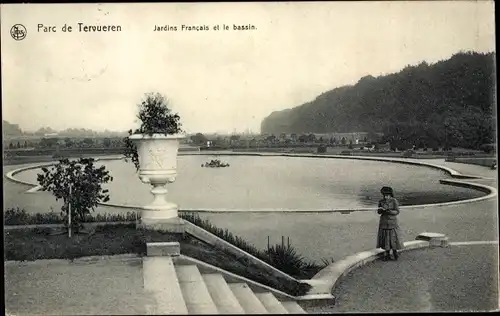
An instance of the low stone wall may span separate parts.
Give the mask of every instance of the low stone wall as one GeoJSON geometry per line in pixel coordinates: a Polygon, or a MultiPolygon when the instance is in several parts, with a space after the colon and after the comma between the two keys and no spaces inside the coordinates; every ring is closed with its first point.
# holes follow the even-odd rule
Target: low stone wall
{"type": "MultiPolygon", "coordinates": [[[[375,260],[383,255],[384,250],[380,249],[373,249],[371,250],[362,252],[349,256],[342,260],[331,264],[320,271],[310,280],[307,281],[312,287],[307,295],[330,294],[342,278],[355,269],[375,260]]],[[[428,233],[423,233],[417,236],[417,240],[405,242],[400,252],[437,246],[447,247],[447,238],[444,234],[428,233]]]]}
{"type": "Polygon", "coordinates": [[[467,158],[457,157],[452,160],[446,160],[449,161],[460,163],[470,164],[479,165],[483,166],[490,167],[495,163],[497,159],[495,157],[475,158],[467,158]]]}

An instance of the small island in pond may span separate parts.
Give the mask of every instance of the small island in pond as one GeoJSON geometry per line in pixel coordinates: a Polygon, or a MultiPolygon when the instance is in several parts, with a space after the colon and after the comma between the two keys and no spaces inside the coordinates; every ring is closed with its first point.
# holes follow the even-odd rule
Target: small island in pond
{"type": "Polygon", "coordinates": [[[231,166],[227,163],[222,162],[218,159],[213,159],[209,162],[205,162],[207,163],[201,165],[201,167],[219,168],[223,167],[227,167],[231,166]]]}

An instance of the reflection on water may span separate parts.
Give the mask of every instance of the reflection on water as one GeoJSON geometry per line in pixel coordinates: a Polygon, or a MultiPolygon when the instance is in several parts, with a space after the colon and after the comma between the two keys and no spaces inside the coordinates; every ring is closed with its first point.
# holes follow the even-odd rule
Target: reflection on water
{"type": "MultiPolygon", "coordinates": [[[[450,178],[445,172],[430,168],[386,162],[351,160],[347,159],[330,159],[283,157],[222,156],[218,158],[231,165],[226,168],[202,168],[201,165],[210,160],[211,156],[194,155],[178,157],[178,175],[175,182],[166,186],[169,191],[167,198],[179,205],[180,209],[227,209],[247,210],[276,209],[309,210],[369,207],[375,207],[380,197],[379,189],[386,184],[393,187],[396,196],[402,205],[422,204],[451,201],[483,196],[482,192],[439,184],[439,179],[450,178]]],[[[123,161],[103,161],[114,178],[113,182],[109,184],[111,203],[131,205],[143,205],[151,202],[150,186],[140,183],[132,163],[123,161]]],[[[21,179],[36,182],[36,175],[41,170],[29,170],[15,176],[21,179]]]]}

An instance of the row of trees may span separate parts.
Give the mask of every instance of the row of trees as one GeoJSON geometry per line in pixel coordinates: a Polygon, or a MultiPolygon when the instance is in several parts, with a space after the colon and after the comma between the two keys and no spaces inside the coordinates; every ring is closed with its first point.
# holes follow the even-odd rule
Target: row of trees
{"type": "Polygon", "coordinates": [[[27,141],[24,141],[24,143],[22,143],[18,141],[17,143],[13,142],[9,143],[8,148],[11,149],[15,149],[28,148],[29,145],[27,141]]]}
{"type": "Polygon", "coordinates": [[[379,77],[367,76],[360,79],[356,85],[337,88],[320,95],[313,101],[292,109],[273,113],[262,122],[261,129],[263,133],[300,133],[304,131],[311,131],[316,133],[362,131],[383,133],[387,141],[409,143],[416,146],[421,143],[428,147],[439,145],[446,147],[452,146],[470,148],[479,148],[482,144],[494,142],[496,122],[494,110],[495,106],[495,77],[494,53],[484,54],[469,52],[456,54],[449,59],[430,65],[424,62],[416,66],[408,66],[397,73],[379,77]]]}
{"type": "MultiPolygon", "coordinates": [[[[342,137],[338,139],[335,137],[325,138],[322,136],[318,137],[314,134],[310,133],[311,134],[302,134],[297,136],[297,134],[291,134],[290,138],[281,136],[279,138],[274,135],[267,136],[265,140],[270,143],[309,143],[330,144],[338,144],[345,145],[349,143],[353,143],[352,139],[347,139],[346,137],[342,137]]],[[[358,141],[365,143],[370,141],[366,136],[364,137],[358,141]]]]}
{"type": "Polygon", "coordinates": [[[68,137],[63,140],[64,147],[68,148],[83,147],[102,147],[106,148],[119,147],[123,147],[124,144],[121,138],[110,139],[110,138],[97,139],[89,138],[85,138],[81,140],[73,139],[68,137]]]}
{"type": "Polygon", "coordinates": [[[42,127],[34,132],[28,132],[24,131],[20,128],[18,124],[13,124],[3,119],[2,131],[3,135],[12,136],[36,136],[43,137],[48,134],[57,134],[60,136],[65,137],[80,138],[84,137],[95,138],[97,137],[102,138],[106,137],[109,138],[117,138],[122,137],[127,133],[121,132],[116,132],[107,130],[103,131],[93,131],[92,129],[78,128],[69,128],[61,131],[57,131],[49,127],[42,127]]]}
{"type": "MultiPolygon", "coordinates": [[[[311,133],[298,135],[294,133],[289,136],[283,133],[278,136],[274,135],[269,135],[263,138],[254,137],[251,139],[242,139],[240,135],[232,135],[228,137],[224,137],[220,136],[215,139],[210,139],[201,133],[196,134],[191,136],[190,139],[193,144],[199,146],[206,146],[209,140],[214,146],[220,145],[231,146],[244,146],[248,145],[250,146],[272,144],[308,144],[343,145],[352,144],[354,140],[343,137],[338,139],[334,137],[327,138],[322,136],[318,137],[314,134],[311,133]]],[[[358,141],[365,143],[379,140],[377,135],[373,135],[369,138],[365,136],[358,141]]]]}
{"type": "Polygon", "coordinates": [[[37,141],[12,141],[8,143],[7,147],[10,149],[35,148],[45,149],[66,148],[112,148],[120,148],[124,146],[123,140],[120,138],[115,138],[113,139],[109,138],[97,139],[89,138],[79,139],[67,137],[63,139],[57,138],[44,137],[37,141]]]}

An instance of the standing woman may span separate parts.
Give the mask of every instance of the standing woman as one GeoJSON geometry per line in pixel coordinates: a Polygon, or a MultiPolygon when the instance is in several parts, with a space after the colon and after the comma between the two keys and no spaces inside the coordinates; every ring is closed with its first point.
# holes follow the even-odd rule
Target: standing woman
{"type": "Polygon", "coordinates": [[[402,249],[402,244],[400,240],[400,231],[397,217],[400,213],[398,201],[394,197],[392,188],[385,186],[380,190],[383,197],[379,202],[378,207],[378,214],[380,214],[379,229],[378,231],[377,248],[381,248],[385,250],[383,260],[385,261],[390,260],[390,250],[392,250],[395,260],[399,258],[398,250],[402,249]]]}

